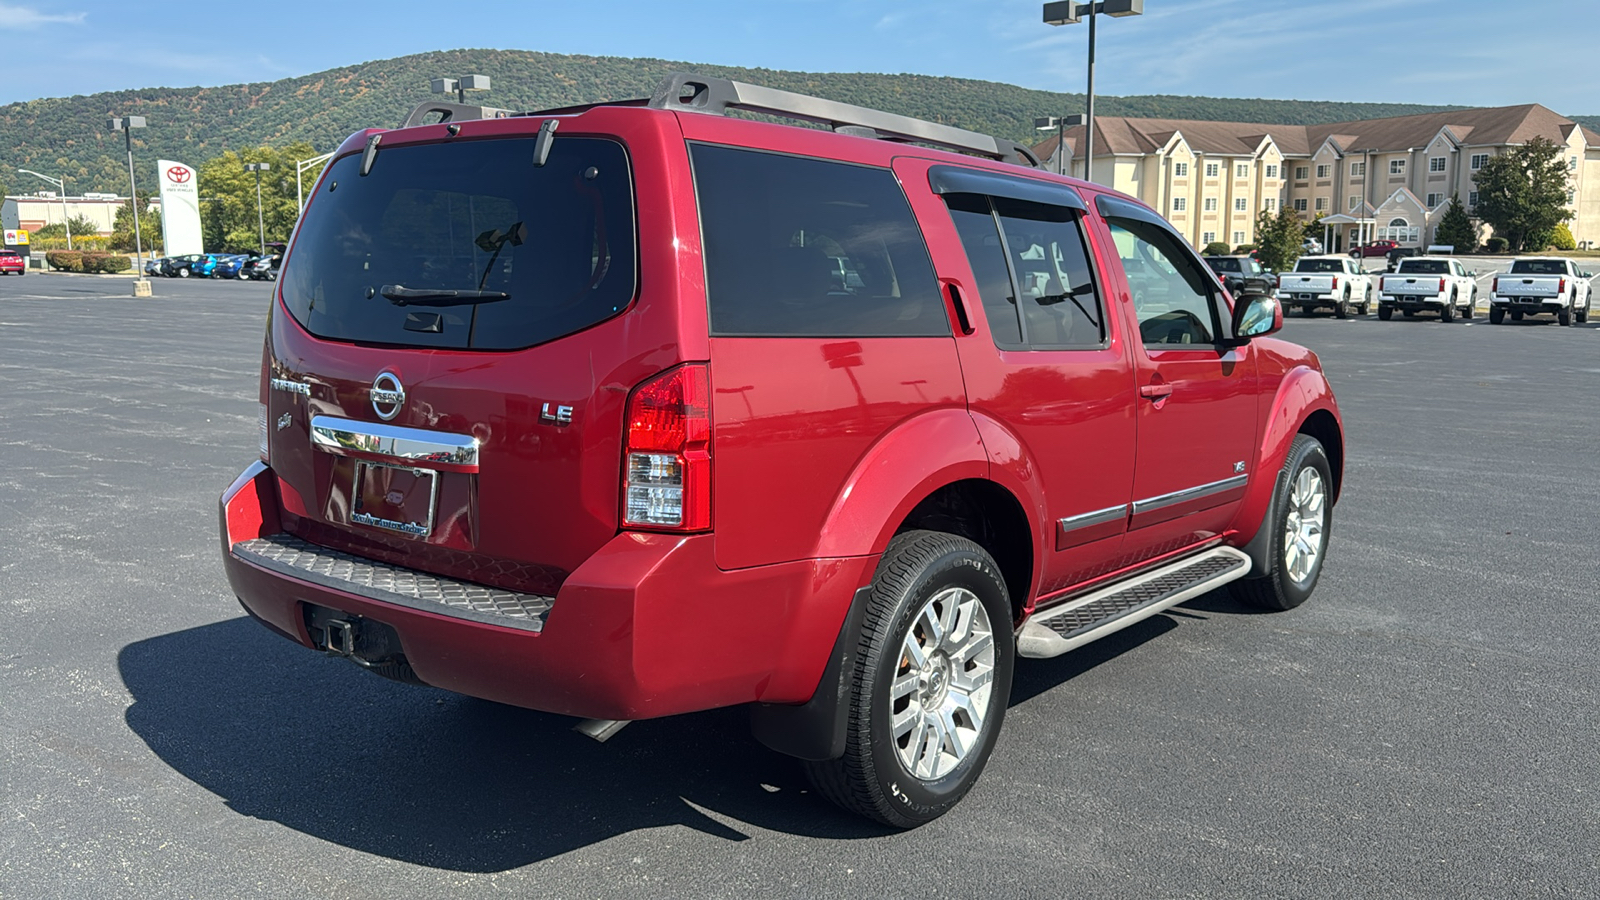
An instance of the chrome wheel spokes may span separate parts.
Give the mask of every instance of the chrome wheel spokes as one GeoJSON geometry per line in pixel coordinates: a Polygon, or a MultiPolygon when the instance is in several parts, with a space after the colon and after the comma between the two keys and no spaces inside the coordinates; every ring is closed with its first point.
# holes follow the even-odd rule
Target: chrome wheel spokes
{"type": "Polygon", "coordinates": [[[995,664],[995,640],[987,611],[977,596],[965,588],[951,587],[938,593],[918,612],[903,643],[889,693],[891,731],[900,762],[910,774],[927,781],[945,776],[964,760],[980,739],[989,705],[995,664]]]}
{"type": "Polygon", "coordinates": [[[1299,472],[1291,486],[1284,535],[1284,563],[1290,577],[1296,584],[1305,583],[1315,571],[1322,553],[1326,518],[1327,494],[1324,480],[1316,469],[1307,466],[1299,472]]]}

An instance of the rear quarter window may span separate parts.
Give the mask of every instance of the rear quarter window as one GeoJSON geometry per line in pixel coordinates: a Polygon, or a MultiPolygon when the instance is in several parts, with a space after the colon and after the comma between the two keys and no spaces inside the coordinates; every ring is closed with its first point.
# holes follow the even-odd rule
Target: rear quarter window
{"type": "Polygon", "coordinates": [[[567,335],[614,316],[631,304],[637,282],[633,193],[628,157],[621,144],[608,139],[556,136],[545,165],[536,167],[532,137],[399,146],[379,150],[369,175],[360,175],[360,153],[335,161],[309,208],[282,276],[284,303],[295,318],[314,335],[335,340],[408,346],[493,350],[520,349],[567,335]],[[469,303],[471,292],[488,292],[494,299],[469,303]]]}
{"type": "Polygon", "coordinates": [[[895,176],[885,169],[706,144],[690,144],[704,247],[711,333],[726,336],[928,336],[951,334],[925,242],[895,176]]]}

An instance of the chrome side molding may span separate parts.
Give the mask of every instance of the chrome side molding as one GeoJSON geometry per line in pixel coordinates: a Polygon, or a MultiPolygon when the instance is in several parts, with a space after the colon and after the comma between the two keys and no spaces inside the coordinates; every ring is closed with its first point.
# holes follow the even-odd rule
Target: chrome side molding
{"type": "Polygon", "coordinates": [[[1058,520],[1059,532],[1063,534],[1080,529],[1112,522],[1127,516],[1129,509],[1128,503],[1117,506],[1072,516],[1058,520]]]}
{"type": "Polygon", "coordinates": [[[1136,501],[1132,504],[1135,515],[1245,486],[1248,482],[1248,474],[1240,475],[1174,492],[1136,501]]]}
{"type": "Polygon", "coordinates": [[[425,468],[440,465],[450,466],[455,471],[477,472],[479,441],[472,436],[349,420],[326,416],[314,416],[311,422],[311,439],[314,446],[339,455],[360,454],[387,459],[410,466],[425,468]]]}

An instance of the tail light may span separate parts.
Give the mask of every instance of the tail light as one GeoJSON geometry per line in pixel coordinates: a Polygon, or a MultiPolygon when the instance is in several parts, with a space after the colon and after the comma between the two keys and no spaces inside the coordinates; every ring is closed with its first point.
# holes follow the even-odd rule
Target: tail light
{"type": "Polygon", "coordinates": [[[1562,277],[1559,282],[1558,294],[1565,294],[1565,285],[1566,279],[1562,277]]]}
{"type": "Polygon", "coordinates": [[[686,532],[710,530],[711,522],[710,491],[711,465],[711,424],[709,406],[709,369],[706,363],[692,363],[670,370],[638,386],[627,403],[627,433],[624,451],[622,523],[624,527],[686,532]]]}
{"type": "Polygon", "coordinates": [[[1336,274],[1332,279],[1331,289],[1337,291],[1339,283],[1339,279],[1336,274]]]}
{"type": "Polygon", "coordinates": [[[1499,280],[1498,276],[1493,279],[1492,286],[1492,293],[1498,293],[1499,289],[1499,280]]]}
{"type": "Polygon", "coordinates": [[[1442,294],[1444,292],[1445,288],[1446,279],[1440,277],[1439,281],[1438,292],[1442,294]]]}

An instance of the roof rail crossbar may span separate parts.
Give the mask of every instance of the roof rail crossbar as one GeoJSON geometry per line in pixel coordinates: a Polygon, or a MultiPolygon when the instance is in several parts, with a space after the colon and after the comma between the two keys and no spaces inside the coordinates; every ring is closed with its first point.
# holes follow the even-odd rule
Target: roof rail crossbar
{"type": "Polygon", "coordinates": [[[424,124],[439,124],[452,121],[503,118],[514,115],[513,111],[497,108],[436,101],[427,101],[416,106],[406,118],[400,127],[406,128],[424,124]],[[429,122],[428,117],[436,113],[441,117],[433,122],[429,122]]]}
{"type": "Polygon", "coordinates": [[[870,131],[883,139],[923,143],[1021,165],[1039,167],[1039,160],[1028,148],[1016,142],[920,119],[792,92],[734,81],[685,73],[671,73],[658,85],[648,105],[653,108],[724,115],[730,108],[826,124],[838,132],[863,136],[870,131]]]}

